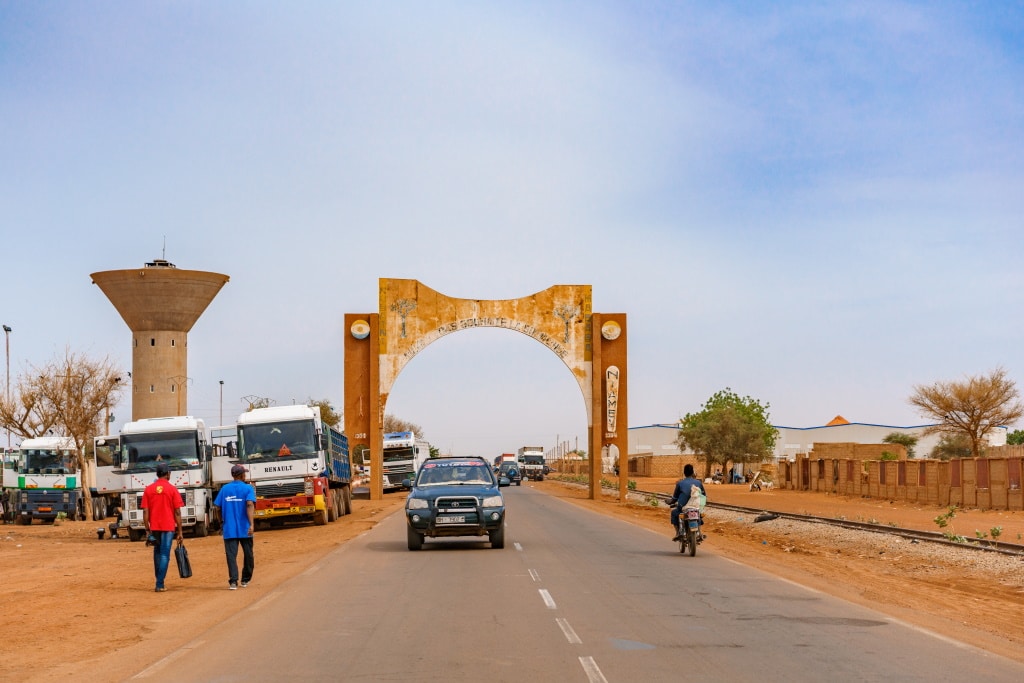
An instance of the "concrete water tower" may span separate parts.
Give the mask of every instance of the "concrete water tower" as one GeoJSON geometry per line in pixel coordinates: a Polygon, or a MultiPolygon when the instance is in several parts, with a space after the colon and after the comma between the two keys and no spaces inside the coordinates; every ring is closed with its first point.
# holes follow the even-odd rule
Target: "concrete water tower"
{"type": "Polygon", "coordinates": [[[185,415],[188,409],[187,333],[230,277],[218,273],[178,269],[166,260],[159,259],[145,264],[145,268],[97,272],[91,275],[92,281],[103,291],[132,331],[132,420],[154,417],[185,415]]]}

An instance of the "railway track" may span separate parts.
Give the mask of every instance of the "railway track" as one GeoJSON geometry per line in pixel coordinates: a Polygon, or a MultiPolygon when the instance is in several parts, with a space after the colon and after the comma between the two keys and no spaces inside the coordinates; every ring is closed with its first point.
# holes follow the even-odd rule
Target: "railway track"
{"type": "MultiPolygon", "coordinates": [[[[1024,545],[998,541],[966,538],[962,541],[951,540],[940,532],[924,531],[879,524],[774,511],[761,508],[753,508],[710,502],[706,505],[714,509],[731,511],[759,516],[764,515],[771,515],[773,519],[785,519],[875,533],[892,535],[918,542],[925,542],[984,552],[990,552],[1019,557],[1024,559],[1024,545]]],[[[635,490],[630,492],[649,498],[654,497],[664,502],[672,497],[667,494],[649,491],[635,490]]]]}

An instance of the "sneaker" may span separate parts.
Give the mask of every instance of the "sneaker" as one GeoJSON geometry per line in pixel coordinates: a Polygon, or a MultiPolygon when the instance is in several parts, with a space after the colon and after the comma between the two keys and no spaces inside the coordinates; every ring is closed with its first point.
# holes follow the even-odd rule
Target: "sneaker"
{"type": "Polygon", "coordinates": [[[249,584],[248,582],[244,581],[242,581],[240,585],[244,588],[248,586],[249,584]]]}
{"type": "Polygon", "coordinates": [[[672,540],[673,542],[677,542],[683,539],[682,538],[680,535],[676,535],[672,540]]]}
{"type": "Polygon", "coordinates": [[[166,587],[156,587],[155,590],[155,592],[164,592],[167,590],[166,587]]]}
{"type": "Polygon", "coordinates": [[[229,590],[237,590],[238,586],[235,582],[229,582],[229,590]]]}

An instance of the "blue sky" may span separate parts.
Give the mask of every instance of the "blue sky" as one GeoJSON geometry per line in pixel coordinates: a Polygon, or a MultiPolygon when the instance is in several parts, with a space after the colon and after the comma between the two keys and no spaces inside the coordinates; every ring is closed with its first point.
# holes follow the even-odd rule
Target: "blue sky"
{"type": "MultiPolygon", "coordinates": [[[[1019,3],[894,2],[874,3],[644,2],[388,3],[0,2],[0,261],[4,270],[0,317],[10,327],[11,377],[71,349],[131,367],[131,333],[88,274],[137,266],[163,255],[180,268],[223,272],[232,278],[189,334],[189,412],[213,423],[238,415],[245,396],[267,396],[280,404],[325,397],[341,404],[343,314],[375,310],[379,277],[414,278],[451,297],[516,299],[557,284],[592,284],[594,311],[629,314],[629,425],[674,421],[724,387],[769,403],[774,424],[801,427],[821,425],[839,413],[855,422],[913,426],[923,421],[906,402],[914,386],[1002,368],[1024,383],[1023,272],[1015,257],[1024,227],[1024,10],[1019,3]]],[[[447,336],[424,350],[398,378],[387,411],[420,424],[443,451],[490,456],[525,444],[585,443],[586,415],[576,382],[556,357],[535,341],[507,330],[475,330],[447,336]]],[[[127,402],[115,409],[118,424],[131,413],[127,402]]]]}

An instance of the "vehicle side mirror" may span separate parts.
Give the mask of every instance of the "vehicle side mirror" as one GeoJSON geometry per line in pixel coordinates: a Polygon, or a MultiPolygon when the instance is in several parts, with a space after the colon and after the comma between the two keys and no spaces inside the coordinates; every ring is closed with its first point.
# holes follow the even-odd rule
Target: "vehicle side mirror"
{"type": "Polygon", "coordinates": [[[501,476],[498,482],[500,487],[506,487],[511,485],[511,480],[506,476],[501,476]]]}
{"type": "Polygon", "coordinates": [[[411,489],[412,487],[412,480],[410,479],[404,479],[401,484],[403,488],[407,489],[411,489]]]}

